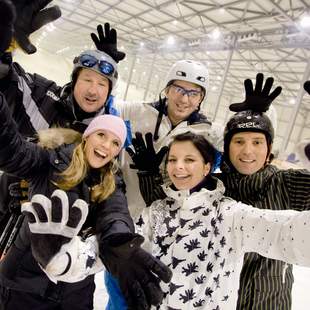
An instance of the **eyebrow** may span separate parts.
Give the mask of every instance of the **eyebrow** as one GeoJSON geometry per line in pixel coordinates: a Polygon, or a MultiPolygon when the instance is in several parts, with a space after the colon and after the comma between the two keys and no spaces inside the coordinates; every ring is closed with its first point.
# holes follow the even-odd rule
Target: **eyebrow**
{"type": "MultiPolygon", "coordinates": [[[[197,88],[190,88],[188,89],[178,84],[173,83],[172,85],[177,86],[175,87],[179,87],[187,91],[195,91],[200,92],[201,90],[202,89],[198,86],[197,88]]],[[[193,87],[195,87],[194,85],[193,87]]]]}

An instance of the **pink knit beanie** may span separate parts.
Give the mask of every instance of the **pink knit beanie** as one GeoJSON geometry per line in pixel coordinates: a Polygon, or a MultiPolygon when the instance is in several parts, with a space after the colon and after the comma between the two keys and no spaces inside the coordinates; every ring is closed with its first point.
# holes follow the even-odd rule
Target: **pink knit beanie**
{"type": "Polygon", "coordinates": [[[86,129],[83,134],[83,138],[87,138],[88,136],[96,131],[101,130],[107,130],[111,132],[117,136],[120,140],[123,146],[125,142],[127,134],[127,129],[125,124],[122,118],[118,117],[119,116],[104,114],[106,115],[101,115],[94,118],[90,123],[86,129]]]}

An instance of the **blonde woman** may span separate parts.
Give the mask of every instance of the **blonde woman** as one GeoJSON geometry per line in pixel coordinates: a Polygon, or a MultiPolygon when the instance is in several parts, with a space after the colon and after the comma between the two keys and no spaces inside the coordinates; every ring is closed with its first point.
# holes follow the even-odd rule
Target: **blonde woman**
{"type": "MultiPolygon", "coordinates": [[[[139,247],[141,242],[138,236],[134,234],[134,227],[128,211],[121,181],[118,182],[115,176],[116,171],[115,158],[120,153],[126,138],[127,130],[123,120],[115,115],[101,115],[92,120],[82,135],[69,129],[49,129],[39,135],[39,145],[24,140],[18,132],[15,122],[12,120],[4,96],[0,93],[0,123],[2,127],[0,131],[0,170],[25,178],[29,182],[30,197],[39,194],[51,197],[51,200],[58,207],[58,214],[52,216],[60,218],[65,211],[64,200],[51,194],[57,189],[65,190],[69,205],[82,198],[90,206],[87,217],[79,234],[86,238],[88,235],[95,235],[99,245],[99,255],[106,267],[118,279],[129,306],[135,309],[149,309],[151,304],[158,304],[162,300],[162,292],[158,283],[161,278],[168,281],[170,273],[169,269],[139,247]]],[[[67,283],[65,275],[70,268],[70,260],[62,271],[60,281],[51,281],[43,271],[55,254],[68,240],[63,236],[55,235],[50,237],[51,242],[42,242],[42,239],[31,238],[28,223],[25,219],[14,243],[0,264],[0,305],[3,309],[70,309],[81,310],[93,309],[93,295],[95,287],[93,274],[73,283],[67,283]],[[34,243],[39,239],[41,240],[40,245],[34,243]]],[[[90,260],[87,267],[91,267],[96,262],[90,260]]],[[[43,218],[39,219],[43,222],[48,221],[43,218]]],[[[35,210],[38,206],[33,204],[35,210]]]]}

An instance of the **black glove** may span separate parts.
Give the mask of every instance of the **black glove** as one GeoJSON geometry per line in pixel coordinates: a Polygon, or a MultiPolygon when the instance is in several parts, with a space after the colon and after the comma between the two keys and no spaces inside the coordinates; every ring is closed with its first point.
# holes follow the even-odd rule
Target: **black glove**
{"type": "Polygon", "coordinates": [[[54,191],[50,199],[43,195],[39,194],[33,196],[30,202],[22,203],[22,213],[26,215],[29,223],[31,245],[34,258],[38,261],[43,268],[45,268],[54,256],[60,252],[61,247],[65,244],[70,242],[72,238],[78,234],[87,217],[88,211],[88,206],[86,202],[78,198],[70,207],[67,194],[63,191],[58,189],[54,191]]]}
{"type": "Polygon", "coordinates": [[[113,58],[117,63],[125,58],[126,54],[123,52],[117,50],[117,32],[114,28],[110,29],[110,24],[105,22],[104,27],[104,32],[101,24],[100,23],[97,27],[98,37],[95,33],[91,33],[91,37],[97,49],[103,52],[104,52],[113,58]]]}
{"type": "Polygon", "coordinates": [[[14,26],[15,28],[15,32],[14,36],[16,40],[19,45],[26,53],[31,54],[36,52],[36,47],[30,42],[29,37],[33,32],[39,29],[43,26],[58,19],[61,15],[61,11],[58,5],[44,9],[52,0],[13,0],[14,5],[15,4],[17,15],[16,21],[14,26]]]}
{"type": "Polygon", "coordinates": [[[9,208],[11,213],[20,213],[21,204],[24,202],[28,201],[28,184],[29,183],[24,180],[23,180],[16,182],[12,183],[8,186],[10,197],[13,199],[10,199],[9,208]]]}
{"type": "Polygon", "coordinates": [[[163,297],[163,293],[159,285],[160,280],[161,280],[168,284],[172,276],[171,270],[159,260],[144,250],[140,246],[145,239],[141,236],[136,234],[133,239],[119,246],[103,246],[100,252],[102,254],[101,258],[107,269],[118,281],[127,303],[128,309],[143,310],[150,309],[151,304],[155,306],[161,303],[163,297]]]}
{"type": "Polygon", "coordinates": [[[304,84],[304,88],[306,92],[310,95],[310,79],[308,82],[307,80],[304,84]]]}
{"type": "Polygon", "coordinates": [[[231,111],[238,112],[246,110],[251,110],[255,112],[266,112],[269,108],[270,105],[275,98],[279,96],[283,88],[279,86],[271,93],[270,93],[274,80],[272,77],[267,78],[264,87],[263,84],[264,76],[262,73],[258,73],[256,77],[256,82],[255,89],[253,89],[253,85],[251,80],[247,78],[244,82],[245,90],[245,96],[246,96],[244,101],[240,103],[235,103],[230,105],[229,108],[231,111]]]}
{"type": "Polygon", "coordinates": [[[11,1],[7,0],[0,0],[0,55],[6,51],[10,45],[13,36],[15,19],[16,17],[15,8],[11,1]]]}
{"type": "Polygon", "coordinates": [[[153,173],[159,173],[159,167],[164,157],[168,150],[167,145],[161,148],[158,153],[156,153],[153,144],[153,135],[149,132],[145,134],[146,145],[142,135],[140,132],[136,132],[136,137],[132,139],[132,144],[134,148],[134,152],[130,147],[126,148],[126,150],[132,159],[133,163],[134,164],[130,164],[130,168],[134,169],[138,169],[140,171],[147,171],[153,173]]]}

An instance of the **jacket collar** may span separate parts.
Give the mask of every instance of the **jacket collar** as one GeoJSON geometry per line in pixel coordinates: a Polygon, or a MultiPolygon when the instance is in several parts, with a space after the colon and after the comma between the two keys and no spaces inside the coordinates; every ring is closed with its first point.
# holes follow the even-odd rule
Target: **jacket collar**
{"type": "Polygon", "coordinates": [[[251,175],[243,175],[237,172],[222,172],[222,179],[224,180],[226,189],[226,195],[239,200],[255,200],[268,190],[267,187],[269,187],[270,181],[273,176],[278,170],[274,165],[268,165],[257,172],[251,175]]]}
{"type": "Polygon", "coordinates": [[[209,187],[210,181],[205,182],[207,181],[204,180],[191,190],[179,190],[181,191],[176,190],[170,185],[166,184],[161,186],[163,189],[167,196],[181,203],[187,198],[191,196],[192,197],[198,197],[202,195],[206,195],[210,197],[213,200],[217,198],[219,199],[224,195],[225,189],[224,185],[222,181],[214,177],[210,177],[212,178],[212,182],[214,186],[209,189],[206,187],[209,187]]]}

